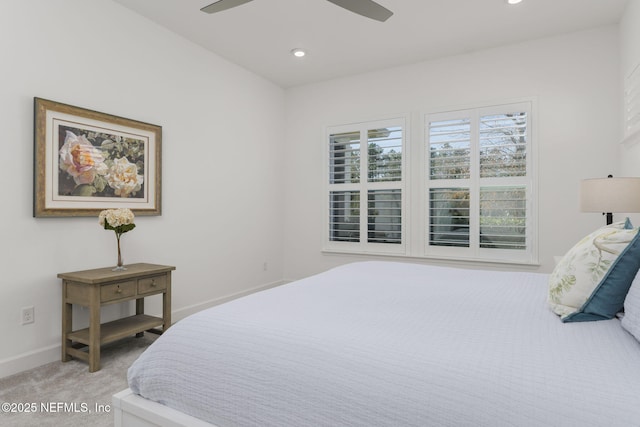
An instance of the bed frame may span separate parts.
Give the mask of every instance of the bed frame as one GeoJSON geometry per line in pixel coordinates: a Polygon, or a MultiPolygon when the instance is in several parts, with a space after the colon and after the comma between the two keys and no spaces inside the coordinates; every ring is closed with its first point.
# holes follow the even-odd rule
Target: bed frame
{"type": "Polygon", "coordinates": [[[166,427],[216,427],[216,426],[153,401],[145,399],[135,394],[128,388],[112,396],[112,411],[114,415],[114,427],[155,427],[159,426],[166,427]]]}

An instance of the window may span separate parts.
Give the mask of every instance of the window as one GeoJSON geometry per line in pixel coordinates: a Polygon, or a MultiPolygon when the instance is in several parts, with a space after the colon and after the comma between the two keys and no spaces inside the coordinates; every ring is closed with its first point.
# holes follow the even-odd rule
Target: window
{"type": "Polygon", "coordinates": [[[427,180],[427,200],[426,221],[427,225],[426,254],[488,260],[506,260],[526,262],[534,262],[532,231],[533,220],[532,215],[533,195],[530,127],[531,103],[523,103],[485,108],[456,111],[429,115],[426,120],[427,180]]]}
{"type": "Polygon", "coordinates": [[[334,252],[344,252],[531,264],[537,262],[537,232],[534,146],[532,138],[532,101],[427,114],[414,132],[425,136],[412,141],[408,138],[409,117],[328,127],[325,141],[327,164],[324,250],[334,252]]]}
{"type": "Polygon", "coordinates": [[[328,132],[328,237],[325,244],[329,248],[362,252],[387,253],[403,253],[405,248],[404,204],[405,190],[404,179],[405,118],[335,127],[330,128],[328,132]]]}

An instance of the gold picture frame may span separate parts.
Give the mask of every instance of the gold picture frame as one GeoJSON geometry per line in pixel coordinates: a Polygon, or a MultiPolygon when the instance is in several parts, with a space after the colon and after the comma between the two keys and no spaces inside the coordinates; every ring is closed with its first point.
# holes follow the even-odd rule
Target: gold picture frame
{"type": "Polygon", "coordinates": [[[161,215],[161,161],[162,127],[155,125],[35,97],[34,105],[34,217],[97,216],[102,209],[129,208],[137,215],[161,215]]]}

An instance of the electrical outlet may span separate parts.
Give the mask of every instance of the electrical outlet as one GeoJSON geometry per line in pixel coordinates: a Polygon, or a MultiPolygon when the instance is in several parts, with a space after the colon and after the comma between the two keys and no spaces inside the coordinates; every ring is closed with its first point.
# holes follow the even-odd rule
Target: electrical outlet
{"type": "Polygon", "coordinates": [[[263,264],[263,271],[267,271],[268,269],[268,263],[265,261],[263,264]]]}
{"type": "Polygon", "coordinates": [[[24,325],[34,323],[35,319],[34,314],[34,306],[28,306],[30,307],[26,307],[22,308],[22,315],[21,317],[22,321],[22,325],[24,325]]]}

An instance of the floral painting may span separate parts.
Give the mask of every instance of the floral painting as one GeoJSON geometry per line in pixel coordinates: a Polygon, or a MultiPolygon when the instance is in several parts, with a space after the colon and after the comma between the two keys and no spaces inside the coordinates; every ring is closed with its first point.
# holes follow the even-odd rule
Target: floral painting
{"type": "Polygon", "coordinates": [[[104,209],[131,209],[137,215],[160,215],[161,153],[161,127],[146,123],[42,99],[35,97],[34,178],[34,217],[57,216],[94,216],[104,209]]]}
{"type": "Polygon", "coordinates": [[[100,132],[88,132],[81,129],[60,125],[58,129],[59,153],[59,165],[61,172],[58,176],[58,194],[64,196],[112,197],[131,198],[142,198],[144,194],[144,165],[145,146],[144,141],[100,132]]]}

